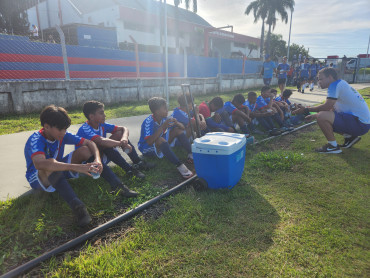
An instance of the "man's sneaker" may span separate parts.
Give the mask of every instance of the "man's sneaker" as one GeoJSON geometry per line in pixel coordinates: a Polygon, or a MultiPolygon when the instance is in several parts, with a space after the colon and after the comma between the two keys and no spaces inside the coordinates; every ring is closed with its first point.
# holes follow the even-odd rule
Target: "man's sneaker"
{"type": "Polygon", "coordinates": [[[132,168],[130,171],[126,172],[127,176],[130,178],[134,177],[134,176],[140,179],[144,179],[145,177],[145,175],[141,172],[135,168],[132,168]]]}
{"type": "Polygon", "coordinates": [[[178,170],[184,179],[188,179],[192,177],[194,174],[183,164],[182,164],[178,167],[177,168],[178,170]]]}
{"type": "Polygon", "coordinates": [[[133,167],[139,170],[149,170],[155,167],[156,165],[153,163],[147,162],[143,160],[139,160],[141,161],[139,162],[138,163],[133,165],[133,167]]]}
{"type": "Polygon", "coordinates": [[[325,145],[320,148],[315,150],[316,152],[323,153],[336,153],[334,154],[342,153],[342,151],[339,146],[338,144],[336,147],[335,147],[329,143],[325,145]]]}
{"type": "Polygon", "coordinates": [[[353,136],[348,138],[347,139],[346,137],[344,142],[341,146],[340,144],[340,147],[345,148],[350,148],[355,144],[361,140],[361,137],[359,136],[353,136]]]}
{"type": "Polygon", "coordinates": [[[77,198],[76,198],[72,200],[72,204],[71,206],[74,214],[76,215],[77,219],[77,224],[81,227],[83,227],[89,224],[92,220],[91,216],[89,214],[85,205],[77,198]]]}
{"type": "Polygon", "coordinates": [[[125,197],[135,197],[139,194],[138,193],[132,190],[131,190],[123,184],[119,185],[121,186],[118,186],[117,190],[119,190],[119,194],[125,197]]]}

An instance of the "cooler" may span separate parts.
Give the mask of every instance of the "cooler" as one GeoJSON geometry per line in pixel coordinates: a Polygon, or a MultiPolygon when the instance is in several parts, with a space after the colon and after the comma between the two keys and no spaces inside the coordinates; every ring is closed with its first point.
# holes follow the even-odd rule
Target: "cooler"
{"type": "Polygon", "coordinates": [[[211,132],[200,138],[195,139],[192,145],[192,149],[195,169],[199,178],[203,178],[208,184],[208,187],[213,189],[226,188],[232,188],[240,179],[244,170],[246,141],[245,135],[233,133],[219,132],[211,132]]]}

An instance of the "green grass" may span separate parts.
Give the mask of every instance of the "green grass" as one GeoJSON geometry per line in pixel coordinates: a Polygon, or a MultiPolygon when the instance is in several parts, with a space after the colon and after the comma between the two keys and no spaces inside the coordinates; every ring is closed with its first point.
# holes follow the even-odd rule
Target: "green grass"
{"type": "MultiPolygon", "coordinates": [[[[20,115],[0,115],[0,135],[22,132],[23,131],[36,130],[40,129],[39,113],[30,113],[32,114],[20,115]]],[[[151,113],[147,104],[147,101],[140,101],[138,102],[128,102],[112,105],[106,105],[105,110],[107,119],[126,117],[147,114],[151,113]]],[[[259,89],[252,89],[248,90],[236,91],[220,94],[217,93],[199,96],[195,96],[195,103],[199,104],[204,100],[208,101],[217,96],[221,96],[226,101],[231,100],[236,93],[243,93],[255,90],[259,93],[259,89]]],[[[86,119],[82,112],[82,107],[80,108],[72,108],[67,110],[71,118],[73,124],[79,124],[85,122],[86,119]]],[[[169,108],[173,109],[178,106],[177,97],[171,97],[169,108]]]]}
{"type": "MultiPolygon", "coordinates": [[[[370,136],[366,134],[360,142],[340,155],[326,155],[314,153],[313,149],[324,144],[325,139],[316,125],[310,132],[296,133],[266,143],[262,146],[248,148],[244,172],[241,180],[232,190],[208,191],[197,192],[192,187],[166,200],[164,204],[166,210],[160,218],[136,217],[132,222],[132,228],[111,237],[106,235],[100,244],[89,243],[83,247],[80,253],[67,252],[63,258],[53,259],[43,264],[41,270],[43,275],[57,277],[271,277],[368,277],[370,273],[369,226],[370,136]]],[[[56,194],[40,193],[0,202],[0,272],[4,272],[85,231],[75,226],[70,209],[56,194]]],[[[109,187],[102,179],[96,180],[87,177],[71,181],[76,193],[86,203],[96,225],[116,215],[136,206],[168,189],[168,184],[176,184],[181,180],[175,169],[165,161],[160,160],[156,170],[149,171],[145,182],[127,179],[124,172],[116,167],[114,170],[130,188],[140,192],[140,196],[131,200],[109,194],[109,187]]],[[[370,88],[361,91],[369,106],[370,88]]],[[[184,157],[184,153],[178,151],[179,157],[184,157]]]]}

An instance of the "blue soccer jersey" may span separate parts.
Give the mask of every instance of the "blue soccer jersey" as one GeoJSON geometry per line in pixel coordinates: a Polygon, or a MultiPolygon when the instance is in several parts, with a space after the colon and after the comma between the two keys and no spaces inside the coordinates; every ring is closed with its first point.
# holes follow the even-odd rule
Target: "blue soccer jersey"
{"type": "MultiPolygon", "coordinates": [[[[179,108],[181,107],[176,107],[178,108],[175,108],[172,114],[172,117],[176,119],[177,121],[181,123],[186,127],[189,125],[189,117],[187,113],[179,108]]],[[[190,111],[190,116],[192,117],[193,115],[192,111],[190,111]]]]}
{"type": "Polygon", "coordinates": [[[255,109],[260,110],[267,107],[270,101],[270,99],[268,98],[264,99],[262,96],[261,96],[257,97],[257,98],[255,106],[255,109]]]}
{"type": "MultiPolygon", "coordinates": [[[[143,122],[141,126],[141,131],[140,138],[138,143],[138,147],[140,151],[144,154],[155,152],[155,150],[154,145],[148,145],[146,141],[146,139],[154,134],[158,129],[167,119],[167,117],[163,118],[159,123],[154,119],[153,115],[149,115],[143,122]]],[[[168,131],[168,129],[161,133],[161,137],[162,136],[168,131]]]]}
{"type": "Polygon", "coordinates": [[[289,64],[280,63],[277,68],[279,74],[278,77],[280,79],[286,79],[287,77],[287,72],[288,72],[290,68],[289,64]]]}
{"type": "Polygon", "coordinates": [[[223,107],[226,112],[228,112],[229,115],[231,115],[238,109],[229,101],[227,102],[225,102],[224,107],[223,107]]]}
{"type": "Polygon", "coordinates": [[[85,122],[79,129],[77,133],[78,136],[88,139],[93,141],[95,138],[100,137],[106,138],[107,137],[107,133],[113,133],[117,130],[118,126],[106,123],[100,124],[99,125],[98,129],[95,129],[91,126],[90,126],[88,122],[85,122]]]}
{"type": "Polygon", "coordinates": [[[310,67],[310,77],[315,77],[317,74],[318,67],[317,64],[311,64],[310,67]]]}
{"type": "Polygon", "coordinates": [[[27,169],[26,174],[26,179],[31,183],[37,178],[36,174],[36,169],[33,163],[32,158],[36,155],[41,154],[45,155],[46,159],[53,158],[58,161],[62,161],[64,150],[64,146],[68,144],[70,145],[81,146],[83,143],[84,139],[76,135],[67,132],[61,141],[51,141],[47,139],[44,135],[44,129],[41,130],[32,134],[27,141],[25,146],[24,153],[26,161],[26,165],[27,169]]]}
{"type": "Polygon", "coordinates": [[[256,103],[252,104],[247,100],[248,101],[245,101],[243,105],[248,107],[251,112],[253,112],[256,108],[256,103]]]}
{"type": "Polygon", "coordinates": [[[268,61],[270,62],[264,62],[263,65],[264,74],[263,75],[264,78],[272,78],[273,76],[273,71],[276,67],[275,63],[272,61],[268,61]]]}
{"type": "Polygon", "coordinates": [[[290,103],[289,99],[284,99],[280,94],[279,96],[275,98],[275,101],[279,102],[283,101],[287,103],[289,105],[291,105],[291,101],[290,103]]]}
{"type": "Polygon", "coordinates": [[[300,72],[300,77],[304,78],[308,78],[309,76],[309,74],[310,64],[306,63],[302,64],[301,63],[300,72]]]}

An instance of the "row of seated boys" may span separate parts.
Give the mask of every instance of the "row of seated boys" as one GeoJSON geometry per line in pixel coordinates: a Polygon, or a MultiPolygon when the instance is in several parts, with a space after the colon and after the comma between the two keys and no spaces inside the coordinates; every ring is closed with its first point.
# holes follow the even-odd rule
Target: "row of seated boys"
{"type": "MultiPolygon", "coordinates": [[[[113,125],[105,122],[104,104],[96,101],[87,101],[82,108],[87,120],[79,129],[76,135],[66,132],[72,121],[64,108],[51,105],[44,108],[40,115],[42,129],[29,137],[25,147],[25,155],[27,167],[26,178],[33,189],[39,189],[49,192],[57,191],[67,203],[78,218],[78,225],[83,226],[89,224],[92,220],[83,202],[79,199],[66,179],[77,178],[79,173],[90,176],[98,174],[106,180],[115,191],[126,197],[134,197],[139,194],[129,189],[107,165],[111,161],[125,170],[128,176],[135,176],[140,179],[146,177],[141,171],[150,170],[155,166],[139,157],[135,148],[129,140],[129,131],[126,127],[113,125]],[[64,146],[67,144],[75,145],[75,150],[64,157],[64,146]],[[127,153],[132,162],[131,166],[118,151],[118,147],[127,153]]],[[[193,173],[180,160],[170,148],[176,144],[181,146],[187,151],[187,162],[192,163],[193,158],[189,138],[191,134],[190,124],[195,125],[194,113],[187,114],[185,96],[181,95],[178,100],[180,106],[168,117],[167,102],[162,98],[155,97],[147,101],[152,114],[146,118],[142,124],[140,138],[138,146],[144,156],[164,157],[176,166],[181,175],[186,179],[192,177],[193,173]]],[[[282,96],[282,100],[273,101],[273,95],[270,88],[264,87],[261,92],[261,96],[257,98],[255,92],[249,92],[247,102],[241,94],[236,95],[231,102],[224,103],[220,97],[213,98],[209,103],[203,102],[199,105],[198,112],[199,125],[203,134],[212,131],[236,132],[235,124],[239,125],[241,131],[249,137],[250,131],[256,131],[256,118],[270,133],[273,129],[272,117],[283,127],[283,118],[275,116],[279,110],[278,103],[287,103],[289,96],[282,96]]],[[[190,96],[186,96],[190,108],[191,101],[190,96]]]]}

